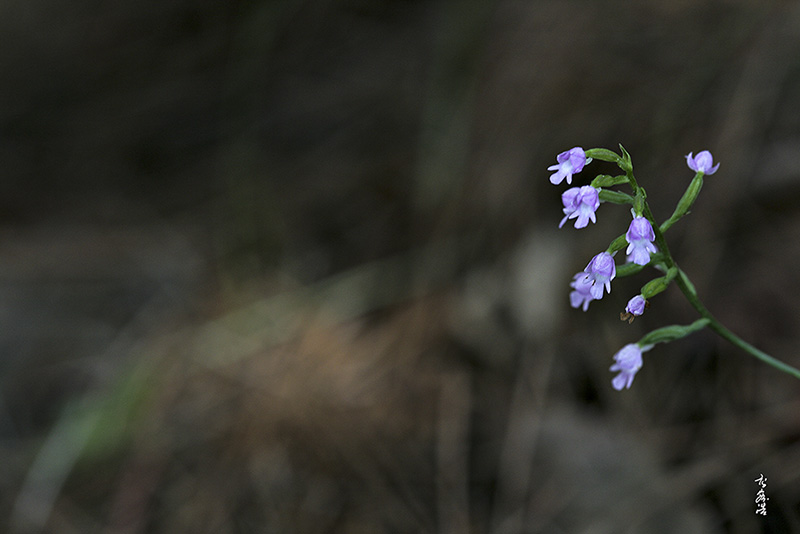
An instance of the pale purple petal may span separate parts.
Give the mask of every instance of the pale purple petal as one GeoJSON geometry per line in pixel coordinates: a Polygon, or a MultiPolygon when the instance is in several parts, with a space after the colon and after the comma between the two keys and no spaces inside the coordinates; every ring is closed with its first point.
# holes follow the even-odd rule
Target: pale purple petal
{"type": "Polygon", "coordinates": [[[615,390],[620,391],[624,388],[629,389],[632,383],[634,376],[633,374],[625,373],[620,372],[617,376],[612,379],[612,386],[615,390]]]}
{"type": "Polygon", "coordinates": [[[555,171],[550,177],[550,182],[555,185],[560,184],[565,178],[568,185],[572,183],[572,175],[582,171],[586,163],[592,159],[587,160],[585,153],[581,147],[575,147],[567,151],[560,153],[557,157],[558,164],[548,167],[548,171],[555,171]]]}
{"type": "Polygon", "coordinates": [[[582,307],[583,311],[587,311],[589,304],[594,298],[591,294],[592,283],[588,275],[584,272],[580,272],[574,275],[573,280],[570,285],[574,290],[569,294],[571,307],[575,308],[582,307]]]}
{"type": "Polygon", "coordinates": [[[635,215],[626,234],[626,241],[629,243],[626,252],[628,260],[639,265],[646,265],[650,260],[650,254],[658,251],[653,243],[655,236],[652,226],[646,218],[635,215]]]}
{"type": "Polygon", "coordinates": [[[629,300],[625,309],[626,312],[634,316],[641,316],[644,312],[646,304],[646,300],[641,294],[635,296],[629,300]]]}
{"type": "Polygon", "coordinates": [[[696,172],[701,172],[706,175],[711,175],[715,173],[719,167],[719,162],[715,166],[713,163],[713,157],[707,149],[699,153],[695,157],[691,151],[686,157],[688,167],[696,172]]]}
{"type": "Polygon", "coordinates": [[[562,194],[563,211],[565,215],[559,225],[559,229],[569,219],[576,219],[574,227],[578,229],[586,227],[589,221],[596,222],[596,217],[595,213],[600,204],[599,195],[599,190],[590,186],[583,186],[570,188],[562,194]]]}
{"type": "Polygon", "coordinates": [[[611,290],[611,281],[616,275],[615,263],[612,256],[606,252],[602,252],[593,257],[592,259],[584,270],[588,275],[588,279],[591,284],[589,291],[594,299],[601,299],[603,295],[603,287],[609,294],[611,290]]]}
{"type": "Polygon", "coordinates": [[[625,388],[630,388],[636,374],[643,365],[642,356],[643,349],[637,344],[628,344],[617,352],[614,356],[615,363],[610,368],[611,372],[619,371],[619,373],[612,381],[612,386],[619,391],[625,388]]]}

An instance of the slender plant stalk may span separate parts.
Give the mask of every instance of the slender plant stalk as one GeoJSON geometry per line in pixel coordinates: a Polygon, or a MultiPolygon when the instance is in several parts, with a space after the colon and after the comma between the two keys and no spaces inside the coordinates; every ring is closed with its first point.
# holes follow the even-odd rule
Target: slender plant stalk
{"type": "MultiPolygon", "coordinates": [[[[740,338],[717,320],[699,299],[693,286],[684,272],[680,270],[670,252],[661,228],[655,220],[646,199],[643,203],[642,213],[650,222],[654,231],[656,244],[659,250],[663,254],[662,263],[667,269],[674,268],[678,270],[679,275],[674,278],[676,283],[689,302],[702,317],[708,319],[708,328],[744,351],[764,362],[800,380],[800,370],[785,363],[769,355],[740,338]]],[[[644,197],[644,193],[638,185],[631,168],[626,173],[635,195],[644,197]]],[[[664,229],[665,230],[676,221],[670,218],[669,223],[664,229]]]]}
{"type": "Polygon", "coordinates": [[[709,319],[708,328],[715,332],[722,337],[746,352],[766,363],[796,378],[800,379],[800,370],[793,367],[769,355],[745,341],[739,337],[723,325],[713,316],[699,299],[696,294],[686,283],[685,273],[681,273],[681,276],[676,277],[676,282],[678,286],[687,298],[692,306],[704,317],[709,319]]]}

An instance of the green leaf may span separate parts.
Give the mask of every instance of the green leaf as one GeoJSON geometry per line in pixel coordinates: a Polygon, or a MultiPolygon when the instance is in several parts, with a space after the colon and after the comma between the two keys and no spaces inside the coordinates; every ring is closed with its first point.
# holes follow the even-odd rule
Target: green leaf
{"type": "Polygon", "coordinates": [[[612,241],[607,250],[608,253],[611,254],[624,248],[627,247],[627,241],[624,233],[612,241]]]}
{"type": "Polygon", "coordinates": [[[662,233],[668,229],[676,222],[684,216],[689,213],[691,207],[699,194],[703,184],[703,173],[697,173],[692,180],[678,203],[675,210],[668,220],[663,223],[660,227],[662,233]]]}
{"type": "Polygon", "coordinates": [[[632,173],[633,169],[632,161],[630,155],[621,144],[619,146],[622,154],[622,158],[617,162],[619,167],[627,173],[632,173]]]}
{"type": "Polygon", "coordinates": [[[620,156],[612,151],[604,148],[593,148],[585,151],[586,157],[603,161],[614,163],[619,163],[621,160],[620,156]]]}
{"type": "Polygon", "coordinates": [[[634,202],[634,197],[625,193],[620,192],[606,189],[602,189],[599,193],[599,199],[603,202],[607,202],[615,204],[628,204],[632,205],[634,202]]]}
{"type": "Polygon", "coordinates": [[[647,299],[648,299],[667,289],[670,283],[677,273],[677,268],[673,267],[668,271],[666,275],[652,280],[643,286],[640,293],[647,299]]]}
{"type": "Polygon", "coordinates": [[[597,188],[610,187],[622,184],[630,183],[628,177],[624,175],[613,176],[609,175],[599,175],[589,184],[593,187],[597,188]]]}
{"type": "Polygon", "coordinates": [[[659,343],[664,343],[673,341],[682,338],[707,326],[711,321],[706,318],[702,318],[689,325],[671,325],[654,330],[642,337],[638,343],[640,346],[653,345],[659,343]]]}
{"type": "Polygon", "coordinates": [[[643,270],[645,266],[640,265],[633,263],[627,263],[616,267],[616,277],[622,277],[629,276],[637,273],[643,270]]]}

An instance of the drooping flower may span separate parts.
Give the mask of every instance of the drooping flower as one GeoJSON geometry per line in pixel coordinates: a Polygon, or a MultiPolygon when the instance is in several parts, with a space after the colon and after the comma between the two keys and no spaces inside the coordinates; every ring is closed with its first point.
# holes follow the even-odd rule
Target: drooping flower
{"type": "Polygon", "coordinates": [[[571,184],[573,174],[581,172],[585,165],[591,161],[591,157],[587,159],[584,150],[580,147],[575,147],[567,151],[560,153],[557,157],[558,164],[548,167],[548,170],[555,171],[550,178],[551,183],[555,185],[560,184],[566,178],[567,184],[571,184]]]}
{"type": "Polygon", "coordinates": [[[626,252],[628,260],[639,265],[646,265],[650,260],[650,254],[656,252],[657,249],[653,243],[655,236],[651,223],[644,217],[635,215],[626,234],[626,241],[629,243],[626,252]]]}
{"type": "Polygon", "coordinates": [[[563,211],[565,215],[559,225],[560,229],[568,219],[577,218],[574,225],[576,229],[585,228],[590,220],[595,224],[596,220],[595,213],[600,204],[599,195],[599,190],[591,186],[583,186],[570,188],[562,194],[563,211]]]}
{"type": "Polygon", "coordinates": [[[610,368],[611,372],[619,371],[619,373],[612,381],[612,385],[618,392],[625,388],[630,388],[636,373],[641,369],[643,363],[642,356],[642,352],[649,350],[652,346],[641,347],[634,343],[625,346],[617,352],[614,356],[615,363],[610,368]]]}
{"type": "Polygon", "coordinates": [[[603,295],[603,286],[609,294],[611,290],[611,281],[616,275],[616,270],[613,257],[608,252],[602,252],[595,255],[584,270],[587,275],[587,279],[591,285],[589,292],[593,299],[600,300],[603,295]]]}
{"type": "Polygon", "coordinates": [[[583,312],[587,311],[589,304],[592,300],[595,300],[591,293],[592,282],[586,272],[580,272],[574,275],[573,280],[570,285],[574,290],[569,294],[571,307],[575,308],[582,307],[583,312]]]}
{"type": "Polygon", "coordinates": [[[719,163],[716,165],[713,164],[713,157],[709,151],[705,150],[699,153],[694,157],[691,151],[686,157],[688,167],[696,172],[701,172],[706,175],[711,175],[715,173],[719,167],[719,163]]]}
{"type": "Polygon", "coordinates": [[[639,294],[630,299],[627,304],[624,313],[620,313],[620,319],[624,321],[626,320],[630,323],[632,323],[635,317],[642,315],[648,304],[643,295],[639,294]]]}
{"type": "Polygon", "coordinates": [[[646,301],[644,297],[640,294],[635,296],[628,301],[625,311],[635,316],[639,316],[643,314],[646,306],[646,301]]]}

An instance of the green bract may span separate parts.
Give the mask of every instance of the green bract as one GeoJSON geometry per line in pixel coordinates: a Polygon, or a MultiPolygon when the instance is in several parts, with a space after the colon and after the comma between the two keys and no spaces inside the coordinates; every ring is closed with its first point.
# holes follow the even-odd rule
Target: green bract
{"type": "Polygon", "coordinates": [[[617,185],[624,184],[628,182],[628,177],[623,175],[612,176],[610,175],[599,175],[589,184],[596,188],[611,187],[617,185]]]}
{"type": "Polygon", "coordinates": [[[684,193],[671,217],[661,225],[660,229],[663,233],[682,217],[689,213],[690,209],[694,203],[701,190],[703,183],[703,173],[697,173],[690,183],[687,189],[684,193]]]}
{"type": "Polygon", "coordinates": [[[667,275],[652,280],[643,286],[640,293],[647,299],[648,299],[664,291],[677,273],[677,268],[673,267],[668,270],[667,275]]]}
{"type": "Polygon", "coordinates": [[[708,326],[710,319],[706,318],[702,318],[688,325],[671,325],[654,330],[642,337],[638,343],[641,346],[645,346],[668,342],[683,338],[690,334],[708,326]]]}

